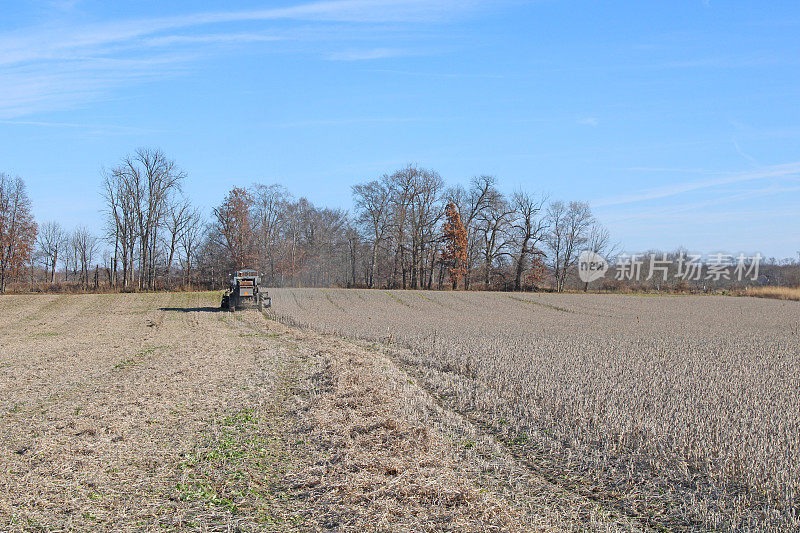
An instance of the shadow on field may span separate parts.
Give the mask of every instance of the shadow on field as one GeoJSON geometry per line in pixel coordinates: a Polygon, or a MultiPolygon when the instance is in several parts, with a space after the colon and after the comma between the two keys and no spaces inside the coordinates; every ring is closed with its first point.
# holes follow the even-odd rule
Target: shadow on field
{"type": "Polygon", "coordinates": [[[219,312],[223,310],[219,307],[211,307],[205,306],[207,307],[162,307],[158,310],[165,311],[191,312],[219,312]]]}

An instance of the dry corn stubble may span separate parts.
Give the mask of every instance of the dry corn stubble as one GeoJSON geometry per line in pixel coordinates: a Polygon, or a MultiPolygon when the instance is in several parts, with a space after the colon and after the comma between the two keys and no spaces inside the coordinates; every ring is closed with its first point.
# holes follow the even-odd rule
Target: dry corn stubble
{"type": "Polygon", "coordinates": [[[651,523],[672,528],[701,528],[783,530],[797,528],[800,482],[800,367],[799,306],[793,302],[723,297],[651,297],[604,295],[539,295],[398,291],[284,289],[273,292],[275,308],[283,321],[351,337],[409,348],[395,353],[444,403],[490,429],[534,471],[568,489],[584,494],[651,523]]]}

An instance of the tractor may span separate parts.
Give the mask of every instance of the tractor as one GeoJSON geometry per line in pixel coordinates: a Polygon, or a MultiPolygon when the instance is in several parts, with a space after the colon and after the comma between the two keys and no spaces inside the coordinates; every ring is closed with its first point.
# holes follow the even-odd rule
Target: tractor
{"type": "Polygon", "coordinates": [[[271,307],[271,299],[266,290],[262,289],[261,284],[261,279],[258,271],[248,269],[244,269],[235,272],[231,277],[229,287],[225,292],[222,298],[221,308],[234,311],[238,308],[251,307],[257,307],[261,312],[266,307],[271,307]]]}

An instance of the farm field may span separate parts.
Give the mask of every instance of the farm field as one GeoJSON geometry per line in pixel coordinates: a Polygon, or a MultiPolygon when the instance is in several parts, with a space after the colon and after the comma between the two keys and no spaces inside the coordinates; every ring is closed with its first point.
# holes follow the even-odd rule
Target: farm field
{"type": "Polygon", "coordinates": [[[559,487],[658,529],[787,530],[800,528],[800,307],[796,302],[719,296],[657,297],[571,294],[563,295],[497,293],[306,289],[272,290],[275,311],[282,322],[355,339],[388,355],[446,407],[491,435],[528,470],[559,487]]]}
{"type": "MultiPolygon", "coordinates": [[[[534,471],[482,427],[440,402],[384,348],[286,325],[256,311],[219,312],[220,293],[1,296],[0,308],[0,531],[124,530],[215,531],[531,531],[553,530],[633,531],[650,529],[647,524],[534,471]]],[[[301,306],[290,307],[288,301],[325,306],[314,319],[320,328],[333,327],[343,312],[336,307],[354,297],[390,312],[407,308],[385,295],[312,291],[276,291],[281,311],[300,317],[301,306]]],[[[460,302],[461,295],[441,296],[442,301],[460,302]]]]}

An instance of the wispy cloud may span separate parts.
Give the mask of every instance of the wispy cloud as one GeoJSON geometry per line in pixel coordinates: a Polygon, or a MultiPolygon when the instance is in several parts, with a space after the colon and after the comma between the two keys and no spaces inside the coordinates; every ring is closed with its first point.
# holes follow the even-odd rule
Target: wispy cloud
{"type": "Polygon", "coordinates": [[[222,34],[196,35],[171,35],[160,37],[147,38],[140,43],[145,46],[163,47],[176,45],[209,44],[240,43],[248,43],[271,42],[283,40],[280,36],[252,33],[224,33],[222,34]]]}
{"type": "Polygon", "coordinates": [[[599,121],[597,118],[593,117],[586,117],[578,120],[578,123],[582,125],[587,125],[592,127],[596,127],[599,125],[599,121]]]}
{"type": "Polygon", "coordinates": [[[689,192],[725,185],[774,178],[800,177],[800,162],[771,166],[755,171],[737,173],[718,178],[689,182],[677,183],[624,195],[597,199],[591,203],[596,207],[608,207],[666,198],[689,192]]]}
{"type": "Polygon", "coordinates": [[[65,12],[74,10],[81,0],[51,0],[46,3],[50,8],[60,11],[65,12]]]}
{"type": "Polygon", "coordinates": [[[27,61],[57,58],[80,49],[126,42],[163,32],[220,24],[282,20],[327,21],[369,23],[436,21],[470,9],[481,2],[457,2],[453,0],[329,0],[287,7],[255,10],[196,13],[178,16],[92,24],[77,28],[65,28],[45,29],[33,32],[29,29],[0,37],[0,64],[12,64],[27,61]]]}
{"type": "Polygon", "coordinates": [[[303,41],[313,38],[337,40],[325,47],[324,56],[334,60],[350,61],[387,58],[420,53],[424,51],[380,46],[354,48],[342,46],[348,39],[349,31],[313,32],[335,25],[348,25],[354,28],[390,26],[410,29],[425,23],[442,23],[493,3],[483,0],[325,0],[275,8],[191,13],[177,16],[96,22],[76,27],[68,23],[21,29],[0,35],[0,118],[12,118],[39,111],[62,108],[104,97],[115,87],[175,75],[209,54],[220,54],[219,44],[238,46],[266,44],[293,38],[291,30],[300,30],[303,41]],[[260,31],[230,31],[233,24],[247,24],[248,30],[256,23],[271,24],[260,31]],[[288,31],[278,31],[278,21],[287,21],[288,31]],[[305,28],[297,29],[296,23],[306,24],[305,28]],[[124,66],[122,61],[132,61],[133,65],[124,66]],[[173,53],[165,54],[159,49],[168,49],[173,53]],[[344,50],[331,52],[331,47],[344,50]]]}
{"type": "Polygon", "coordinates": [[[394,48],[375,48],[363,50],[354,50],[339,52],[334,52],[329,54],[328,58],[333,61],[358,61],[379,59],[420,55],[420,52],[394,48]]]}
{"type": "Polygon", "coordinates": [[[732,141],[735,148],[736,152],[748,161],[752,166],[756,168],[760,167],[760,165],[754,157],[749,154],[744,152],[735,138],[733,138],[732,141]]]}
{"type": "Polygon", "coordinates": [[[158,130],[142,128],[109,124],[74,123],[68,122],[34,121],[22,120],[0,120],[0,124],[25,127],[30,126],[50,128],[61,128],[83,130],[89,130],[95,133],[102,134],[148,134],[153,133],[158,130]]]}
{"type": "Polygon", "coordinates": [[[330,119],[318,120],[306,120],[290,122],[271,124],[271,126],[282,127],[296,127],[319,126],[337,126],[355,124],[385,123],[429,122],[435,120],[430,118],[408,117],[367,117],[357,118],[330,119]]]}
{"type": "Polygon", "coordinates": [[[391,69],[369,69],[368,72],[382,73],[405,76],[440,78],[452,78],[457,79],[461,78],[470,79],[504,79],[505,75],[493,74],[469,73],[426,72],[424,71],[414,71],[391,69]]]}
{"type": "MultiPolygon", "coordinates": [[[[604,220],[616,222],[638,220],[662,221],[666,219],[673,220],[692,219],[701,212],[711,217],[720,212],[712,208],[744,202],[748,205],[752,205],[754,199],[800,192],[800,186],[783,186],[772,184],[767,185],[742,191],[732,194],[722,195],[703,201],[688,202],[677,205],[611,212],[604,216],[604,220]]],[[[740,215],[743,210],[739,210],[740,215]]]]}
{"type": "Polygon", "coordinates": [[[712,174],[722,174],[722,172],[705,169],[682,168],[664,167],[643,167],[626,167],[615,169],[613,170],[619,170],[641,172],[674,173],[682,174],[683,173],[712,174]]]}
{"type": "Polygon", "coordinates": [[[44,67],[40,65],[25,65],[0,70],[0,84],[3,88],[0,98],[0,118],[14,118],[37,112],[75,106],[90,101],[108,98],[110,90],[125,85],[160,79],[183,72],[193,56],[174,54],[157,54],[141,58],[82,57],[60,63],[53,63],[44,67]]]}
{"type": "Polygon", "coordinates": [[[764,55],[762,56],[723,56],[694,58],[664,62],[650,65],[650,67],[667,69],[716,68],[722,69],[751,68],[781,65],[794,65],[798,64],[798,60],[793,58],[789,58],[772,55],[764,55]]]}

